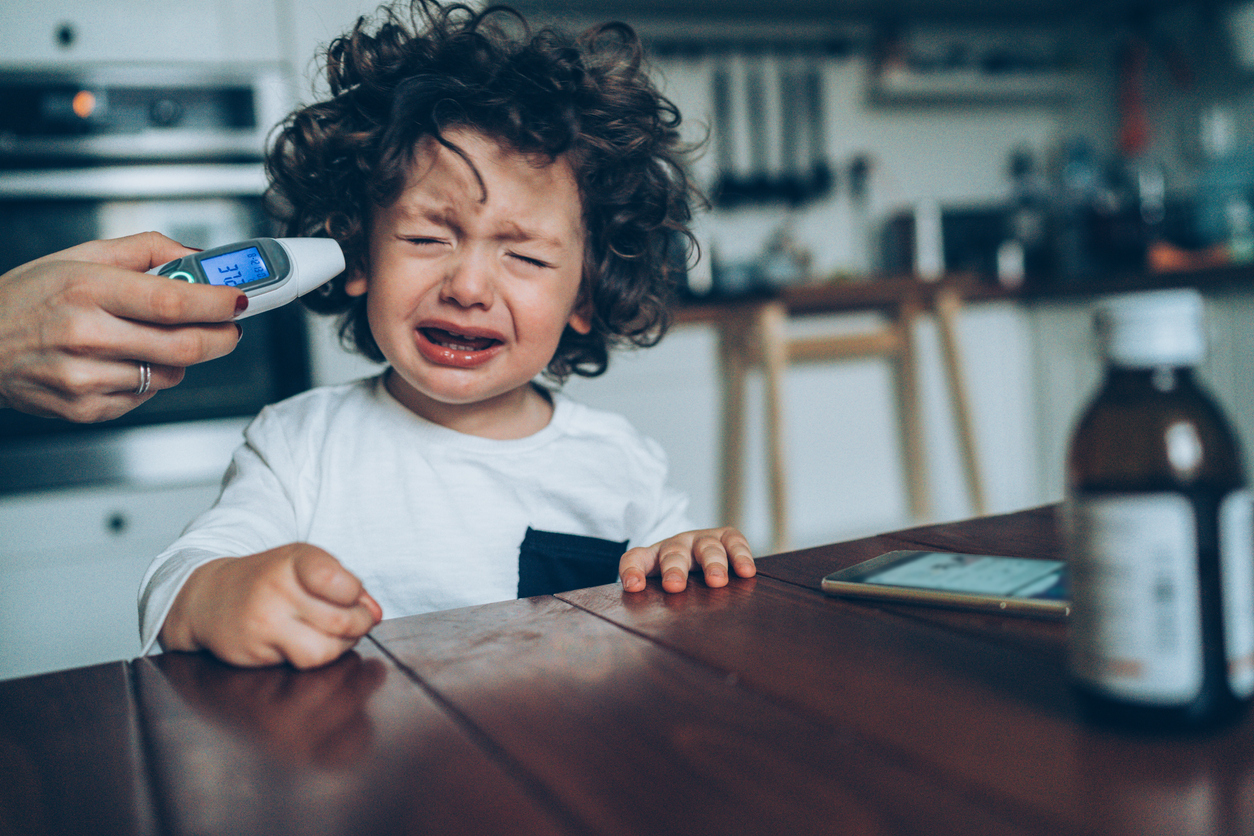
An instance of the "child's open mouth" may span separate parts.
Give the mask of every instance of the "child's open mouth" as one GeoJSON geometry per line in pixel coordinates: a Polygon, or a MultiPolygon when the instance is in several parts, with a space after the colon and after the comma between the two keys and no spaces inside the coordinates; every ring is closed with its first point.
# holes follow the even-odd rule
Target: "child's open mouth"
{"type": "Polygon", "coordinates": [[[501,339],[483,334],[466,334],[433,326],[422,326],[417,329],[418,338],[415,343],[421,355],[429,362],[442,366],[468,369],[476,368],[489,362],[504,348],[505,344],[501,339]]]}
{"type": "Polygon", "coordinates": [[[440,329],[427,327],[418,329],[426,339],[437,346],[453,351],[468,352],[483,351],[501,342],[495,338],[470,336],[440,329]]]}

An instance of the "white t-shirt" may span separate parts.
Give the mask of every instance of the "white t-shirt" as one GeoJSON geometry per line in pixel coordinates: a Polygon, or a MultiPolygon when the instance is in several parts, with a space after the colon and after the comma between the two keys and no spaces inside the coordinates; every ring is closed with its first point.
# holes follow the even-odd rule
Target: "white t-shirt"
{"type": "Polygon", "coordinates": [[[424,420],[395,401],[378,377],[349,384],[318,388],[264,409],[245,431],[245,439],[225,474],[221,498],[150,565],[140,587],[139,610],[143,652],[148,653],[178,592],[195,567],[218,557],[250,555],[293,542],[308,542],[327,550],[361,580],[388,618],[516,598],[520,589],[520,547],[524,543],[574,543],[573,553],[600,552],[616,566],[624,540],[629,547],[648,545],[691,528],[686,497],[666,486],[667,462],[658,444],[635,431],[621,416],[588,408],[554,393],[554,415],[544,430],[519,440],[493,440],[459,433],[424,420]]]}

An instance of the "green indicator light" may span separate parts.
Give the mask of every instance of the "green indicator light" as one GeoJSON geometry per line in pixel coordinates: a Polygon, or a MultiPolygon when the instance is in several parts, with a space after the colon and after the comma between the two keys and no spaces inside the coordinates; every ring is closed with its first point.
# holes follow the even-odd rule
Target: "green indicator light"
{"type": "Polygon", "coordinates": [[[195,277],[190,273],[183,271],[177,271],[170,274],[168,278],[180,280],[190,283],[195,283],[196,281],[195,277]]]}

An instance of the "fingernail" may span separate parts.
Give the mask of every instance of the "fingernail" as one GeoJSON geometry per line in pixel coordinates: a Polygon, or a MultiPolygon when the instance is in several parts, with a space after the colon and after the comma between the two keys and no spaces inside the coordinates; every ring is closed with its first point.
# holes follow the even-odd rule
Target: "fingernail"
{"type": "Polygon", "coordinates": [[[233,323],[237,329],[237,343],[242,337],[242,326],[238,323],[233,323]]]}
{"type": "Polygon", "coordinates": [[[249,297],[246,295],[241,293],[237,298],[235,304],[235,315],[237,316],[247,309],[249,302],[249,297]]]}
{"type": "Polygon", "coordinates": [[[720,564],[710,567],[705,574],[709,577],[719,579],[727,577],[727,572],[725,567],[720,564]]]}

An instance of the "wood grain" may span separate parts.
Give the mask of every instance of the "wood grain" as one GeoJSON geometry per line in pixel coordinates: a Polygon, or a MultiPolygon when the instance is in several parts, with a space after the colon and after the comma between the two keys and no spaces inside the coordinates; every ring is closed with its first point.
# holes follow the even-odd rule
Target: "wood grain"
{"type": "Polygon", "coordinates": [[[695,582],[682,595],[666,596],[656,585],[631,597],[610,586],[562,594],[564,599],[730,676],[757,694],[826,725],[881,743],[916,768],[986,798],[990,809],[1009,810],[1014,821],[1042,820],[1058,832],[1118,834],[1211,834],[1244,832],[1250,821],[1230,818],[1232,809],[1248,809],[1254,796],[1254,724],[1249,722],[1214,737],[1135,737],[1090,728],[1076,715],[1067,683],[1065,649],[1060,642],[1052,652],[1031,652],[983,637],[937,629],[935,625],[857,603],[828,598],[764,576],[713,590],[695,582]],[[1186,805],[1172,787],[1195,787],[1186,805]]]}
{"type": "MultiPolygon", "coordinates": [[[[835,724],[814,721],[742,687],[734,675],[701,665],[556,599],[522,600],[383,623],[373,634],[385,649],[538,782],[549,788],[591,832],[613,834],[935,834],[937,821],[961,822],[965,833],[1045,833],[1049,829],[1029,815],[1015,822],[916,772],[835,724]]],[[[684,595],[643,604],[679,622],[688,622],[684,595]]]]}
{"type": "Polygon", "coordinates": [[[151,746],[155,789],[169,833],[313,834],[468,833],[555,834],[574,832],[553,808],[546,807],[507,775],[461,727],[368,643],[325,668],[302,672],[286,667],[236,670],[202,654],[168,654],[135,662],[139,704],[151,746]]]}
{"type": "Polygon", "coordinates": [[[147,788],[145,767],[127,664],[118,662],[8,681],[0,684],[0,832],[18,834],[155,834],[158,830],[147,788]]]}

